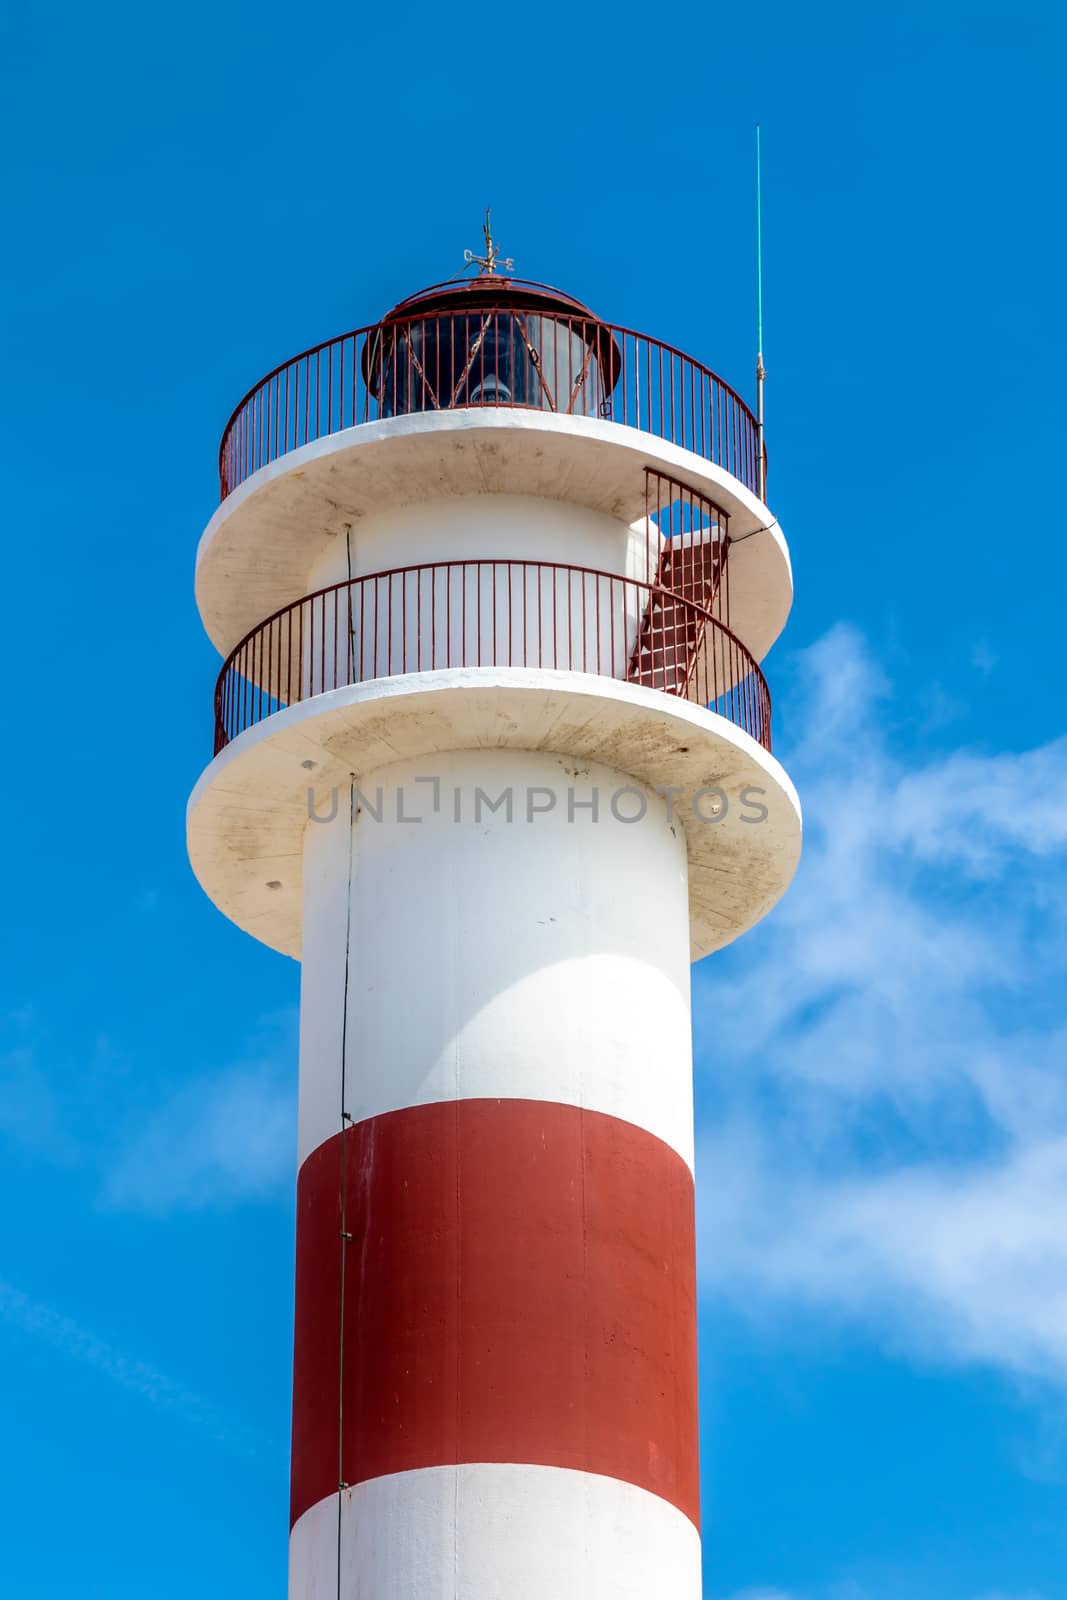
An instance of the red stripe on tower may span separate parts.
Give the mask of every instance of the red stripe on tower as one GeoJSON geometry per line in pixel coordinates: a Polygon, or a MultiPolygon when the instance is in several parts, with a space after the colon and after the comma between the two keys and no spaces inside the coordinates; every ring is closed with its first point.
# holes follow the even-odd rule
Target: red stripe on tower
{"type": "Polygon", "coordinates": [[[427,1104],[372,1117],[320,1145],[304,1163],[299,1177],[292,1489],[292,1520],[337,1489],[339,1425],[343,1479],[348,1485],[418,1468],[482,1462],[539,1464],[601,1474],[650,1490],[699,1523],[694,1197],[691,1170],[667,1144],[625,1120],[571,1106],[540,1101],[475,1099],[427,1104]],[[338,1386],[342,1189],[347,1233],[342,1392],[338,1386]]]}

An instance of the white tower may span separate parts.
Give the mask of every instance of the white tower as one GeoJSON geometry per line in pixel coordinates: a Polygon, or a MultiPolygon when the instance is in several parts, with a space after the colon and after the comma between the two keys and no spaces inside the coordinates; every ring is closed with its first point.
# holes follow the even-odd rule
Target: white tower
{"type": "Polygon", "coordinates": [[[197,553],[197,596],[205,627],[226,659],[215,695],[216,752],[189,802],[189,855],[207,894],[240,928],[302,962],[296,1311],[290,1596],[305,1600],[700,1600],[690,962],[728,943],[766,914],[791,880],[801,843],[798,799],[770,749],[770,701],[758,663],[783,627],[792,598],[787,545],[760,495],[757,422],[734,392],[704,367],[654,340],[607,324],[563,293],[503,277],[490,240],[481,276],[413,296],[380,322],[302,354],[261,381],[230,418],[220,456],[222,499],[197,553]]]}

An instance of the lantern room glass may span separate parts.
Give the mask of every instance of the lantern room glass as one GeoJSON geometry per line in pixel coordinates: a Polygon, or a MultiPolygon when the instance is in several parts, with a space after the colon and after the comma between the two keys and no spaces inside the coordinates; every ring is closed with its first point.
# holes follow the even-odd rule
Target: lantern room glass
{"type": "Polygon", "coordinates": [[[477,405],[513,405],[587,416],[603,415],[609,398],[597,353],[599,326],[594,320],[558,318],[539,312],[493,309],[489,310],[439,313],[382,326],[374,359],[379,381],[376,385],[383,417],[477,405]]]}

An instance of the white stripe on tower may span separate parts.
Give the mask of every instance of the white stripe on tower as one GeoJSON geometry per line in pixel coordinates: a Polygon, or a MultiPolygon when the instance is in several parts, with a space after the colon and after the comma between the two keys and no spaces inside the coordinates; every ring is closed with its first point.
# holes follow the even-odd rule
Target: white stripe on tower
{"type": "Polygon", "coordinates": [[[291,1595],[306,1600],[337,1595],[338,1456],[341,1462],[342,1593],[380,1600],[456,1594],[585,1600],[610,1594],[695,1600],[700,1591],[688,919],[685,841],[665,802],[614,771],[543,754],[488,751],[454,754],[361,777],[363,800],[350,841],[345,795],[333,823],[308,823],[305,860],[291,1595]],[[347,948],[346,1131],[339,1119],[347,948]],[[342,1192],[346,1233],[343,1307],[340,1262],[342,1192]],[[344,1329],[342,1405],[338,1393],[339,1327],[344,1329]]]}
{"type": "MultiPolygon", "coordinates": [[[[346,944],[350,944],[347,1108],[354,1120],[436,1100],[503,1095],[579,1104],[635,1123],[671,1146],[693,1168],[693,1129],[687,857],[683,830],[667,800],[611,769],[554,756],[494,750],[402,763],[359,778],[351,912],[344,893],[348,875],[347,794],[340,797],[334,822],[309,823],[305,840],[299,1161],[338,1130],[342,1003],[346,944]],[[494,801],[512,790],[512,821],[482,800],[475,816],[478,789],[494,801]],[[527,806],[547,806],[550,794],[557,803],[527,823],[527,806]],[[396,822],[397,805],[423,821],[396,822]],[[640,822],[617,821],[638,814],[642,794],[648,811],[640,822]],[[382,822],[360,798],[375,805],[381,788],[382,822]],[[454,823],[456,789],[461,795],[461,823],[454,823]],[[581,808],[596,791],[598,813],[581,808]]],[[[321,793],[313,803],[323,816],[331,812],[331,796],[321,793]]]]}
{"type": "MultiPolygon", "coordinates": [[[[617,1479],[555,1468],[502,1464],[466,1464],[394,1474],[363,1483],[345,1492],[340,1590],[343,1596],[419,1596],[419,1600],[443,1600],[454,1595],[491,1597],[495,1600],[549,1600],[574,1594],[584,1600],[670,1600],[701,1594],[701,1539],[692,1522],[663,1499],[617,1479]]],[[[290,1548],[291,1594],[303,1600],[337,1600],[337,1501],[332,1497],[317,1503],[294,1525],[290,1548]]]]}

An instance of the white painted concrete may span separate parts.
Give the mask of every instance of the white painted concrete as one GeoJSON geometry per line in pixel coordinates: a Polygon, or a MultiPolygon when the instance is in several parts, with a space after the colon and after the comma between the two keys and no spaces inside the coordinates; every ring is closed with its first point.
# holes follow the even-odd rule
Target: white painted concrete
{"type": "Polygon", "coordinates": [[[482,559],[538,559],[635,576],[628,547],[639,546],[642,567],[644,563],[645,536],[615,516],[540,496],[502,494],[445,496],[411,505],[393,507],[367,516],[352,525],[350,534],[330,540],[308,568],[306,593],[354,577],[410,565],[482,559]]]}
{"type": "Polygon", "coordinates": [[[325,800],[333,786],[404,758],[432,758],[458,750],[542,750],[615,768],[650,786],[680,790],[675,817],[685,834],[689,859],[690,954],[694,960],[732,941],[761,918],[787,889],[800,854],[801,826],[799,800],[783,768],[742,730],[713,713],[648,688],[579,674],[486,668],[381,679],[327,693],[276,714],[237,737],[206,770],[189,798],[187,843],[194,870],[207,893],[231,920],[275,949],[299,958],[301,949],[302,866],[310,785],[325,800]],[[716,796],[705,796],[696,812],[694,798],[711,784],[727,797],[727,813],[714,821],[716,796]],[[744,790],[756,788],[767,815],[757,822],[741,801],[744,790]]]}
{"type": "MultiPolygon", "coordinates": [[[[645,515],[645,466],[673,475],[722,505],[731,517],[731,612],[733,629],[760,661],[782,629],[793,598],[787,543],[766,506],[729,473],[697,455],[640,430],[601,420],[521,409],[475,408],[404,416],[351,428],[292,451],[254,474],[217,508],[199,544],[196,579],[197,599],[206,630],[224,656],[261,620],[312,591],[311,572],[330,562],[328,550],[343,551],[347,532],[383,514],[455,497],[520,495],[590,510],[632,527],[645,515]]],[[[382,569],[402,564],[392,557],[381,562],[382,569]]]]}
{"type": "Polygon", "coordinates": [[[344,1492],[341,1498],[341,1583],[337,1587],[338,1501],[334,1495],[308,1510],[293,1527],[290,1543],[290,1600],[377,1600],[701,1600],[700,1535],[687,1517],[661,1498],[619,1480],[565,1469],[507,1464],[476,1464],[420,1470],[377,1478],[344,1492]]]}
{"type": "Polygon", "coordinates": [[[693,1149],[687,862],[684,832],[668,822],[665,800],[620,771],[549,754],[498,750],[462,752],[395,764],[361,776],[354,827],[347,792],[333,820],[310,824],[305,838],[300,1070],[300,1160],[340,1130],[342,1029],[347,1040],[345,1105],[355,1120],[409,1106],[463,1098],[527,1098],[576,1105],[633,1122],[667,1143],[692,1167],[693,1149]],[[345,1026],[345,940],[350,940],[345,1026]]]}
{"type": "MultiPolygon", "coordinates": [[[[303,695],[323,693],[349,682],[425,668],[485,664],[532,664],[626,676],[645,602],[644,591],[565,569],[577,568],[644,579],[649,545],[643,524],[634,528],[602,513],[530,496],[484,495],[444,499],[373,515],[323,551],[307,576],[308,593],[343,587],[304,604],[298,625],[284,629],[279,641],[283,646],[291,634],[304,641],[303,695]],[[414,566],[422,568],[351,589],[345,580],[414,566]],[[563,565],[523,566],[527,560],[563,565]],[[459,565],[488,561],[511,565],[459,565]]],[[[265,648],[248,663],[250,676],[258,661],[265,675],[278,668],[265,648]]]]}

